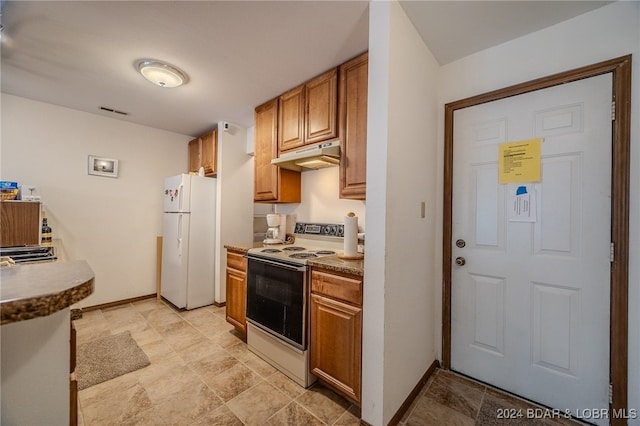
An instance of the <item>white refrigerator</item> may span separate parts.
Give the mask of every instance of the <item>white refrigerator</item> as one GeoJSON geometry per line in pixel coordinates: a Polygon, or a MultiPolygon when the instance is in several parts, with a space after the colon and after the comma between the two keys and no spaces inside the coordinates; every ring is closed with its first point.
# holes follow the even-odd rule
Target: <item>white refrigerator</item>
{"type": "Polygon", "coordinates": [[[165,178],[164,193],[161,285],[161,295],[178,308],[192,309],[212,304],[214,300],[215,272],[215,243],[216,179],[186,174],[165,178]]]}

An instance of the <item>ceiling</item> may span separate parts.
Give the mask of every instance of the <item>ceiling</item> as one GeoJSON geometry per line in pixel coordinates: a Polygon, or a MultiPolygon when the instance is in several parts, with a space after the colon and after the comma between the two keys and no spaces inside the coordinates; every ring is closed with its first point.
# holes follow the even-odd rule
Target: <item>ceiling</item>
{"type": "MultiPolygon", "coordinates": [[[[368,49],[368,1],[258,1],[2,1],[1,87],[2,92],[183,134],[195,136],[213,128],[219,120],[248,126],[253,125],[253,111],[256,106],[368,49]],[[189,83],[179,88],[160,88],[144,80],[135,70],[134,64],[141,58],[159,59],[177,66],[189,75],[189,83]],[[100,107],[127,112],[123,115],[104,111],[100,107]]],[[[400,1],[401,5],[440,64],[445,64],[470,54],[549,26],[609,3],[596,1],[400,1]]]]}

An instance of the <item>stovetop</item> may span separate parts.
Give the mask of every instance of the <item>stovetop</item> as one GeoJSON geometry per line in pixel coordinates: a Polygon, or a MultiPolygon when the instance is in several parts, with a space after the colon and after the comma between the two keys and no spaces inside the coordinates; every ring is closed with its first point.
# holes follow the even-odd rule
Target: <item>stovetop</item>
{"type": "Polygon", "coordinates": [[[255,248],[249,250],[248,255],[251,256],[260,257],[272,260],[276,260],[285,261],[298,264],[306,264],[308,259],[315,259],[320,257],[334,255],[338,253],[337,248],[327,247],[318,247],[320,246],[311,247],[306,244],[300,245],[303,243],[297,240],[295,244],[269,245],[265,247],[255,248]]]}
{"type": "Polygon", "coordinates": [[[288,244],[270,244],[263,247],[253,248],[248,251],[248,256],[264,258],[269,260],[280,261],[302,265],[306,264],[308,259],[316,259],[321,257],[334,255],[343,250],[343,224],[318,224],[296,223],[294,243],[288,244]]]}

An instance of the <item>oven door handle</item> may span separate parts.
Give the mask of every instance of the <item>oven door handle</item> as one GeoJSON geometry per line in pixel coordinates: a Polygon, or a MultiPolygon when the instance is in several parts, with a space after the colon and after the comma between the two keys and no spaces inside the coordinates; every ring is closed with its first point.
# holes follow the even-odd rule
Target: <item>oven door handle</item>
{"type": "Polygon", "coordinates": [[[260,258],[245,256],[249,260],[272,265],[290,270],[296,271],[303,272],[307,270],[306,266],[298,266],[289,265],[284,263],[272,261],[260,258]]]}

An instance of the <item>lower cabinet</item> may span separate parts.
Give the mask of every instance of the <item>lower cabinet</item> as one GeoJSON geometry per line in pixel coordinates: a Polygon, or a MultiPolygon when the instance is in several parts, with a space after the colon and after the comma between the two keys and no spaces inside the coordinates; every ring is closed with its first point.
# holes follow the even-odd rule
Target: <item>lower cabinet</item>
{"type": "Polygon", "coordinates": [[[310,368],[312,374],[339,393],[360,405],[361,399],[362,337],[362,277],[336,273],[331,271],[319,270],[314,267],[312,271],[312,285],[310,305],[310,368]]]}
{"type": "Polygon", "coordinates": [[[231,324],[239,331],[246,335],[246,280],[247,262],[243,252],[238,252],[227,249],[226,286],[226,320],[231,324]]]}

